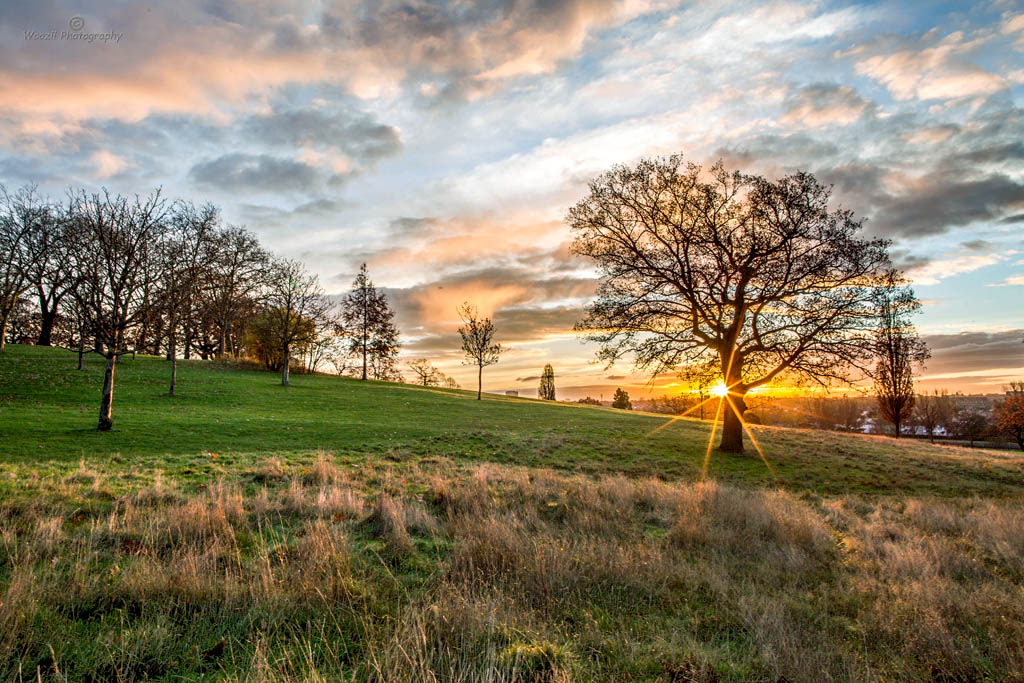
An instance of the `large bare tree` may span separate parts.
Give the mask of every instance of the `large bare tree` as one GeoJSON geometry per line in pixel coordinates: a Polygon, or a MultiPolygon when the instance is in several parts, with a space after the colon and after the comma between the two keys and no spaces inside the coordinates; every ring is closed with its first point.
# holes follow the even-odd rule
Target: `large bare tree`
{"type": "Polygon", "coordinates": [[[462,306],[458,307],[458,313],[464,324],[458,329],[462,339],[462,349],[466,355],[466,363],[476,365],[478,369],[478,394],[477,399],[481,401],[482,391],[482,372],[484,367],[498,363],[500,354],[504,351],[501,345],[493,341],[495,330],[492,320],[488,317],[481,317],[477,308],[466,301],[462,306]]]}
{"type": "Polygon", "coordinates": [[[75,216],[74,266],[79,278],[76,299],[86,319],[85,327],[95,336],[95,350],[106,358],[106,362],[98,425],[100,432],[112,428],[112,408],[114,375],[117,358],[130,350],[129,333],[153,314],[158,302],[151,292],[156,292],[160,277],[159,258],[167,230],[168,207],[159,190],[146,197],[130,198],[105,192],[91,195],[83,191],[73,196],[71,202],[75,216]]]}
{"type": "Polygon", "coordinates": [[[573,252],[594,259],[603,277],[597,297],[578,329],[601,345],[598,357],[609,363],[630,356],[638,368],[658,373],[716,360],[729,391],[720,447],[726,451],[743,451],[742,416],[747,392],[790,373],[824,384],[849,378],[849,365],[866,371],[873,347],[874,297],[880,273],[888,267],[887,240],[860,238],[861,225],[849,210],[829,209],[830,189],[803,171],[774,180],[727,171],[719,164],[706,171],[676,155],[614,168],[590,183],[590,194],[568,211],[567,221],[575,234],[573,252]]]}

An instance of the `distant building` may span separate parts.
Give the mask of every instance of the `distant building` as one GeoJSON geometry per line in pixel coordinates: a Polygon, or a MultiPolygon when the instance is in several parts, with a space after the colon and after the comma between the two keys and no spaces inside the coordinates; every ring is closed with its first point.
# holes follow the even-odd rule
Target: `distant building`
{"type": "Polygon", "coordinates": [[[520,393],[516,390],[506,390],[505,393],[506,396],[514,397],[518,397],[520,393]]]}
{"type": "Polygon", "coordinates": [[[961,410],[968,410],[987,414],[991,412],[992,406],[992,402],[989,397],[982,395],[970,395],[966,396],[955,396],[957,408],[961,410]]]}

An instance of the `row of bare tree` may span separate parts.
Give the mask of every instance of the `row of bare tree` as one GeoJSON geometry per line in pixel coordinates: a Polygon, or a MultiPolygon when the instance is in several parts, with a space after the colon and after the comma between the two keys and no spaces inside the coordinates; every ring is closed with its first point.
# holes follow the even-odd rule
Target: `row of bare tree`
{"type": "Polygon", "coordinates": [[[386,297],[372,285],[364,264],[349,294],[338,304],[326,297],[315,275],[308,273],[301,263],[271,256],[246,229],[223,225],[215,206],[168,200],[158,190],[143,198],[72,190],[62,202],[48,201],[30,186],[13,193],[0,189],[0,350],[8,340],[77,349],[79,369],[85,353],[95,352],[106,359],[98,429],[109,430],[112,424],[112,399],[117,359],[127,353],[165,354],[169,362],[169,394],[175,394],[178,357],[247,357],[281,371],[281,383],[287,387],[292,359],[301,359],[304,369],[314,370],[324,362],[363,378],[396,379],[398,335],[386,297]]]}

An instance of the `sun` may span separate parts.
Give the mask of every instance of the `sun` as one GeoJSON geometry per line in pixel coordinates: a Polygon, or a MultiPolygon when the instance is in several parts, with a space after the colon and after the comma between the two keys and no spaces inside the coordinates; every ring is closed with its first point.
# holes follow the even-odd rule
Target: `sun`
{"type": "Polygon", "coordinates": [[[726,396],[729,392],[728,387],[721,381],[719,381],[711,387],[710,390],[711,395],[718,397],[722,397],[726,396]]]}

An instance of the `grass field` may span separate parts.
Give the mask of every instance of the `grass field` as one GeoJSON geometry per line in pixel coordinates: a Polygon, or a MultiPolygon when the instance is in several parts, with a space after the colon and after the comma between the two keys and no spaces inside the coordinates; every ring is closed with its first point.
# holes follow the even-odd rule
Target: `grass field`
{"type": "Polygon", "coordinates": [[[712,454],[703,480],[709,423],[498,397],[321,376],[294,376],[292,388],[278,387],[276,375],[182,362],[176,399],[166,397],[166,362],[142,357],[118,364],[112,433],[94,432],[102,371],[94,358],[79,373],[73,353],[11,345],[0,357],[0,680],[439,680],[489,681],[632,680],[697,681],[1024,680],[1024,457],[1012,453],[957,449],[874,437],[757,427],[753,431],[766,456],[712,454]]]}

